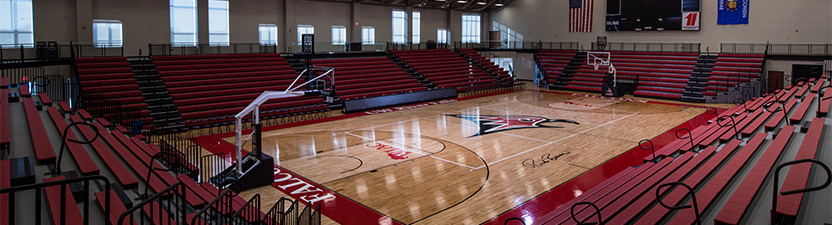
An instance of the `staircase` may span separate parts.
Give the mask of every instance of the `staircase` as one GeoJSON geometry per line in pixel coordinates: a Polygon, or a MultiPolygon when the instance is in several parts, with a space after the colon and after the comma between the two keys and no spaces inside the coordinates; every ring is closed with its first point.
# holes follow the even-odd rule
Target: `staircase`
{"type": "Polygon", "coordinates": [[[143,96],[147,105],[156,128],[161,130],[174,128],[182,118],[165,86],[155,66],[149,57],[139,57],[137,58],[129,58],[128,60],[143,96]]]}
{"type": "Polygon", "coordinates": [[[703,54],[700,55],[692,73],[688,83],[681,97],[681,101],[689,102],[704,103],[706,100],[704,95],[705,87],[717,57],[716,55],[711,55],[703,54]]]}
{"type": "Polygon", "coordinates": [[[580,65],[584,64],[587,54],[586,52],[577,52],[562,73],[557,79],[555,83],[549,84],[549,89],[566,89],[566,86],[575,72],[576,72],[580,65]]]}
{"type": "Polygon", "coordinates": [[[288,63],[292,68],[294,70],[298,73],[299,73],[303,72],[306,68],[301,59],[296,56],[297,55],[291,54],[281,54],[281,58],[282,56],[286,62],[287,61],[288,63]]]}
{"type": "Polygon", "coordinates": [[[393,53],[389,53],[385,56],[396,64],[415,79],[426,87],[430,89],[436,88],[436,85],[431,82],[427,80],[427,78],[418,73],[415,69],[406,64],[406,63],[393,53]]]}

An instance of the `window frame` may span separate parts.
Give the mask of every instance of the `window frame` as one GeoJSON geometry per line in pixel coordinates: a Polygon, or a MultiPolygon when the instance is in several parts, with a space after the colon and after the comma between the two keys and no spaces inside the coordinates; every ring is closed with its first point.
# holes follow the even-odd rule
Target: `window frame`
{"type": "Polygon", "coordinates": [[[462,30],[461,43],[481,43],[482,34],[481,29],[481,15],[477,14],[466,13],[462,15],[462,30]]]}
{"type": "Polygon", "coordinates": [[[331,29],[332,35],[331,33],[332,45],[345,45],[346,43],[346,27],[341,25],[332,25],[331,29]],[[337,31],[338,29],[337,33],[339,33],[339,34],[336,39],[336,29],[337,31]]]}
{"type": "Polygon", "coordinates": [[[375,45],[375,28],[372,26],[362,26],[362,45],[375,45]],[[372,31],[372,35],[365,35],[365,30],[370,31],[372,31]]]}
{"type": "Polygon", "coordinates": [[[197,21],[198,13],[198,2],[195,0],[170,0],[170,29],[171,45],[175,47],[196,47],[199,41],[198,35],[199,37],[198,19],[197,21]],[[175,9],[183,9],[192,11],[193,32],[176,32],[176,22],[174,14],[175,9]],[[176,37],[180,35],[185,35],[193,37],[194,42],[180,42],[176,41],[176,37]],[[174,3],[178,1],[191,1],[193,4],[193,6],[181,6],[174,3]]]}
{"type": "Polygon", "coordinates": [[[0,35],[10,35],[12,42],[8,43],[0,42],[1,45],[12,45],[16,47],[33,48],[35,43],[34,38],[34,27],[33,0],[6,0],[9,4],[9,19],[8,24],[10,28],[9,30],[0,30],[0,35]],[[28,3],[28,7],[23,10],[26,12],[21,12],[18,3],[28,3]],[[27,40],[22,40],[21,36],[28,36],[29,38],[22,38],[27,40]],[[27,19],[31,22],[27,23],[21,21],[26,21],[27,19]],[[27,25],[31,26],[25,27],[27,25]]]}
{"type": "Polygon", "coordinates": [[[298,24],[297,27],[297,31],[296,29],[298,36],[297,42],[299,45],[303,43],[302,36],[304,34],[314,34],[314,26],[312,25],[298,24]],[[302,28],[305,30],[311,29],[312,32],[310,33],[305,32],[301,32],[302,28]]]}
{"type": "Polygon", "coordinates": [[[209,34],[209,45],[214,46],[230,46],[230,2],[227,0],[208,0],[209,34]],[[220,12],[224,12],[224,16],[225,22],[224,32],[213,32],[218,26],[216,21],[213,20],[217,19],[212,14],[220,12]],[[224,8],[220,8],[212,7],[212,3],[216,3],[219,2],[225,2],[224,8]],[[221,42],[216,40],[213,40],[215,36],[224,36],[226,40],[225,42],[221,42]]]}
{"type": "Polygon", "coordinates": [[[278,46],[278,26],[275,24],[259,24],[258,27],[258,34],[259,44],[262,46],[278,46]],[[271,43],[272,39],[270,38],[266,39],[267,40],[262,39],[263,35],[263,29],[266,28],[266,32],[268,33],[270,37],[273,36],[273,43],[271,43]]]}
{"type": "Polygon", "coordinates": [[[416,44],[420,44],[421,34],[421,13],[418,11],[414,11],[412,12],[411,21],[412,25],[411,26],[412,29],[411,34],[411,43],[416,44]]]}
{"type": "Polygon", "coordinates": [[[123,25],[121,21],[117,20],[93,19],[93,43],[94,47],[99,48],[118,48],[123,47],[123,25]],[[100,25],[106,26],[107,32],[107,39],[98,39],[98,30],[101,29],[100,25]],[[118,25],[118,33],[119,39],[116,43],[113,39],[113,27],[114,23],[118,25]]]}
{"type": "Polygon", "coordinates": [[[397,44],[408,44],[407,35],[407,12],[403,10],[394,9],[392,12],[392,43],[397,44]],[[397,26],[397,20],[400,20],[400,27],[397,26]],[[397,28],[402,33],[398,34],[397,32],[397,28]],[[402,16],[398,16],[397,14],[398,13],[402,16]]]}

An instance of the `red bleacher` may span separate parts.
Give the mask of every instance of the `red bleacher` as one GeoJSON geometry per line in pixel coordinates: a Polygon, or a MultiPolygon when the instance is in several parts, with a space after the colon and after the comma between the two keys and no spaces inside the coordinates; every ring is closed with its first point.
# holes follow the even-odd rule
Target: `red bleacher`
{"type": "Polygon", "coordinates": [[[726,91],[730,87],[736,87],[741,83],[745,83],[750,82],[752,78],[760,78],[761,76],[763,60],[764,54],[734,54],[722,53],[719,54],[710,74],[709,80],[706,84],[705,90],[712,90],[705,95],[715,96],[717,91],[726,91]]]}
{"type": "Polygon", "coordinates": [[[791,126],[786,126],[754,165],[750,171],[745,177],[739,187],[735,189],[734,193],[723,207],[715,219],[714,223],[725,224],[738,224],[746,210],[750,205],[755,195],[761,187],[764,180],[783,151],[791,136],[795,128],[791,126]]]}
{"type": "Polygon", "coordinates": [[[142,110],[144,115],[149,115],[149,110],[146,110],[147,105],[141,91],[130,66],[125,57],[98,57],[94,58],[76,58],[75,61],[83,92],[88,93],[102,93],[103,100],[114,100],[120,102],[123,108],[129,108],[142,110]]]}
{"type": "MultiPolygon", "coordinates": [[[[61,185],[57,185],[55,186],[51,186],[44,188],[44,192],[45,192],[51,217],[54,224],[83,224],[83,218],[77,204],[76,203],[69,187],[61,185]],[[64,209],[65,217],[61,216],[61,211],[64,209]],[[63,200],[64,205],[62,205],[62,196],[66,196],[63,200]],[[63,195],[60,190],[65,190],[63,195]],[[63,217],[67,221],[61,221],[63,217]]],[[[43,179],[43,182],[48,182],[66,180],[63,176],[43,179]]]]}
{"type": "Polygon", "coordinates": [[[35,107],[34,101],[30,98],[22,98],[23,105],[28,123],[30,137],[37,161],[43,164],[53,164],[56,159],[56,154],[50,142],[39,113],[35,107]]]}
{"type": "MultiPolygon", "coordinates": [[[[825,119],[821,118],[815,118],[814,117],[794,160],[807,159],[815,159],[824,127],[825,119]]],[[[781,191],[788,191],[801,189],[805,188],[812,168],[812,164],[798,164],[791,166],[787,175],[781,187],[781,191]]],[[[781,195],[778,197],[777,214],[793,217],[797,216],[798,210],[800,206],[804,193],[798,193],[790,195],[781,195]]]]}
{"type": "MultiPolygon", "coordinates": [[[[83,145],[75,142],[67,141],[66,146],[65,146],[68,151],[77,164],[80,174],[89,175],[99,174],[99,169],[85,149],[83,145]]],[[[47,110],[57,130],[63,133],[68,125],[62,114],[53,107],[48,107],[47,110]]],[[[68,140],[79,140],[71,130],[66,134],[65,134],[68,140]]]]}
{"type": "MultiPolygon", "coordinates": [[[[639,80],[638,87],[634,93],[635,95],[675,99],[679,99],[687,84],[699,55],[694,53],[645,52],[611,52],[610,62],[615,66],[617,73],[617,79],[622,80],[639,80]]],[[[608,71],[607,67],[600,67],[596,70],[592,65],[581,65],[573,75],[572,81],[568,82],[567,89],[599,91],[603,81],[608,71]]]]}
{"type": "Polygon", "coordinates": [[[497,79],[489,75],[483,70],[477,67],[472,63],[468,62],[465,58],[447,49],[436,49],[434,50],[393,50],[392,52],[398,57],[404,61],[407,65],[412,67],[429,81],[433,82],[437,87],[444,88],[455,88],[459,91],[465,91],[474,89],[499,86],[500,84],[497,79]],[[447,67],[450,63],[456,66],[447,67]]]}
{"type": "Polygon", "coordinates": [[[472,49],[458,49],[459,53],[460,52],[470,59],[478,63],[479,65],[484,67],[488,72],[497,76],[501,80],[505,81],[511,78],[509,72],[498,66],[493,62],[483,56],[476,51],[472,49]]]}
{"type": "Polygon", "coordinates": [[[337,86],[336,94],[343,100],[371,97],[415,91],[428,90],[404,71],[392,61],[385,57],[362,57],[360,58],[347,58],[315,59],[311,61],[314,66],[330,67],[334,67],[338,76],[335,76],[335,83],[337,86]]]}
{"type": "MultiPolygon", "coordinates": [[[[187,121],[189,126],[197,126],[210,122],[214,123],[231,120],[233,114],[239,112],[263,91],[281,91],[286,89],[298,75],[279,54],[263,53],[258,54],[198,55],[174,56],[153,56],[152,58],[160,75],[180,112],[183,119],[187,121]]],[[[301,96],[296,98],[275,100],[270,101],[260,107],[263,116],[291,112],[308,112],[326,109],[322,98],[301,96]]],[[[302,78],[297,82],[303,82],[302,78]]]]}

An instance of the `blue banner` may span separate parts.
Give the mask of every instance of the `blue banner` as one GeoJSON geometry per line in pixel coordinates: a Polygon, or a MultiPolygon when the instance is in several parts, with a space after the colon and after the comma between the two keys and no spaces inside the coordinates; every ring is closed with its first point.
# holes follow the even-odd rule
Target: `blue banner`
{"type": "Polygon", "coordinates": [[[749,12],[749,0],[718,0],[718,25],[725,25],[748,24],[749,12]]]}

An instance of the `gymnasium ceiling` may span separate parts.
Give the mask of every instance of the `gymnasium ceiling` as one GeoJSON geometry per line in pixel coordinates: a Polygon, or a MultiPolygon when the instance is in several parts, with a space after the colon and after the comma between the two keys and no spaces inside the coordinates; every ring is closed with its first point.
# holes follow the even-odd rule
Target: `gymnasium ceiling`
{"type": "Polygon", "coordinates": [[[316,0],[318,1],[341,2],[347,3],[356,2],[363,4],[394,6],[411,6],[415,8],[452,9],[450,10],[471,11],[498,11],[516,0],[316,0]],[[500,6],[501,3],[504,6],[500,6]]]}

